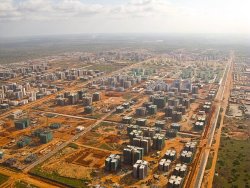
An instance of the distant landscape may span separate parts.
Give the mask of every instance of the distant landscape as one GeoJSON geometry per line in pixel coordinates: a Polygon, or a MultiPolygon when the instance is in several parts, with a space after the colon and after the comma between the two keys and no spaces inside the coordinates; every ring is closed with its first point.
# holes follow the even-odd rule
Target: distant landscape
{"type": "Polygon", "coordinates": [[[67,52],[74,52],[78,51],[85,52],[96,52],[121,48],[140,49],[140,48],[147,49],[158,53],[171,51],[175,49],[184,48],[192,49],[194,50],[198,48],[217,48],[221,50],[229,50],[235,48],[240,51],[246,51],[250,50],[250,41],[249,37],[241,37],[243,36],[236,37],[216,35],[197,35],[167,34],[169,35],[159,34],[154,35],[152,34],[100,34],[90,35],[85,34],[81,35],[41,36],[18,38],[0,38],[0,64],[10,63],[30,60],[36,58],[40,58],[45,56],[56,55],[67,52]]]}

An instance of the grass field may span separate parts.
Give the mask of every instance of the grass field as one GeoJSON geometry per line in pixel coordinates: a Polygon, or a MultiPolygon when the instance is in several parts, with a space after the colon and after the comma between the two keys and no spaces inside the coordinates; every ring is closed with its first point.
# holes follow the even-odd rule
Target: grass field
{"type": "Polygon", "coordinates": [[[19,181],[15,182],[15,183],[14,187],[17,188],[40,188],[32,184],[28,184],[27,182],[22,181],[19,181]]]}
{"type": "Polygon", "coordinates": [[[213,187],[220,188],[229,188],[233,187],[244,188],[250,187],[250,175],[249,171],[250,167],[250,141],[248,140],[237,140],[230,138],[226,137],[222,137],[221,140],[221,144],[219,149],[219,153],[216,166],[216,171],[219,175],[214,177],[213,187]]]}
{"type": "Polygon", "coordinates": [[[65,177],[61,176],[58,174],[54,172],[50,173],[43,171],[40,165],[39,165],[32,169],[30,173],[37,176],[54,181],[70,187],[79,188],[83,188],[87,187],[86,184],[89,181],[86,179],[77,179],[65,177]]]}
{"type": "Polygon", "coordinates": [[[0,173],[0,185],[7,181],[9,178],[10,177],[0,173]]]}

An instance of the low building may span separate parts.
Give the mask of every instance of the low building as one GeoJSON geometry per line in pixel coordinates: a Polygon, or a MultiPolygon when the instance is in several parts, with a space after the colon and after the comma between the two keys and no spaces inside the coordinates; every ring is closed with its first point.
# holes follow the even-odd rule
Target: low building
{"type": "Polygon", "coordinates": [[[173,138],[177,136],[177,130],[173,129],[167,129],[166,132],[166,137],[171,138],[173,138]]]}
{"type": "Polygon", "coordinates": [[[81,132],[86,128],[83,126],[77,126],[76,129],[77,132],[81,132]]]}
{"type": "Polygon", "coordinates": [[[30,126],[31,121],[29,120],[31,119],[25,118],[27,119],[23,119],[17,120],[14,122],[16,130],[17,129],[24,129],[30,126]]]}
{"type": "Polygon", "coordinates": [[[128,135],[134,130],[139,130],[139,126],[137,125],[128,125],[127,128],[127,135],[128,135]]]}
{"type": "Polygon", "coordinates": [[[51,123],[49,127],[52,129],[57,129],[61,127],[61,124],[59,123],[52,123],[52,125],[51,123]]]}
{"type": "Polygon", "coordinates": [[[171,129],[173,129],[179,131],[180,131],[181,127],[181,125],[177,123],[172,123],[171,125],[171,129]]]}
{"type": "Polygon", "coordinates": [[[146,114],[146,107],[139,107],[141,108],[137,108],[136,111],[136,116],[145,116],[146,114]]]}
{"type": "Polygon", "coordinates": [[[17,142],[17,146],[20,148],[24,147],[30,144],[32,139],[29,137],[25,136],[23,137],[17,142]]]}
{"type": "Polygon", "coordinates": [[[119,113],[123,113],[125,109],[124,108],[123,106],[120,106],[116,107],[116,112],[119,113]]]}
{"type": "Polygon", "coordinates": [[[131,124],[133,120],[133,118],[128,116],[124,116],[122,119],[122,123],[127,124],[131,124]]]}
{"type": "Polygon", "coordinates": [[[157,105],[150,105],[148,108],[148,113],[151,115],[153,115],[157,113],[157,105]]]}
{"type": "Polygon", "coordinates": [[[40,142],[44,144],[48,143],[49,142],[53,139],[53,135],[51,131],[45,130],[47,131],[45,131],[41,133],[40,134],[39,139],[40,137],[40,142]]]}
{"type": "Polygon", "coordinates": [[[142,126],[146,126],[147,122],[147,120],[145,119],[140,118],[136,119],[136,125],[142,126]]]}
{"type": "Polygon", "coordinates": [[[164,129],[165,127],[165,123],[167,122],[163,121],[156,121],[155,123],[155,127],[160,127],[158,128],[164,129]]]}
{"type": "Polygon", "coordinates": [[[88,106],[84,107],[84,113],[89,114],[93,113],[94,109],[94,107],[92,106],[88,106]]]}

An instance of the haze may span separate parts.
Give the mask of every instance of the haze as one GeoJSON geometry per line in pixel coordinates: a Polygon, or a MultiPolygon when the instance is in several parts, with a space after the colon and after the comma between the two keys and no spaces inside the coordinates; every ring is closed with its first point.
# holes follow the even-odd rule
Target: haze
{"type": "Polygon", "coordinates": [[[71,34],[88,33],[218,33],[250,35],[250,14],[249,10],[250,5],[250,1],[246,0],[211,0],[207,1],[203,0],[130,0],[108,0],[104,1],[98,0],[1,0],[0,3],[0,37],[43,35],[71,34]]]}

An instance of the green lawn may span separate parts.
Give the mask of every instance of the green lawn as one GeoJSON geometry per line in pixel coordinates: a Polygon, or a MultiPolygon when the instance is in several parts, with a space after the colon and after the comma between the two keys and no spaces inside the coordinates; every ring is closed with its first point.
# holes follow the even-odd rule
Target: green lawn
{"type": "Polygon", "coordinates": [[[0,185],[7,181],[9,178],[10,177],[0,173],[0,185]]]}
{"type": "Polygon", "coordinates": [[[236,140],[225,137],[222,137],[216,166],[216,171],[219,175],[214,177],[213,187],[220,188],[227,188],[236,187],[243,188],[250,187],[250,175],[249,171],[250,167],[250,141],[248,140],[236,140]]]}

